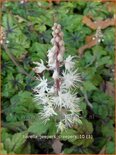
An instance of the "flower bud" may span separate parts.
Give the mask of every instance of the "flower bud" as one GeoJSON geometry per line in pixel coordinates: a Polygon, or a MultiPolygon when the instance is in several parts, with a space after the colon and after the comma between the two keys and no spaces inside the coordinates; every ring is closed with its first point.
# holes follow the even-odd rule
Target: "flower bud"
{"type": "Polygon", "coordinates": [[[53,57],[50,57],[48,63],[49,64],[53,64],[54,62],[54,61],[53,57]]]}
{"type": "Polygon", "coordinates": [[[59,75],[57,71],[58,70],[55,70],[52,77],[54,80],[59,79],[59,75]]]}
{"type": "Polygon", "coordinates": [[[65,47],[63,45],[60,49],[60,52],[63,53],[65,52],[65,47]]]}
{"type": "Polygon", "coordinates": [[[65,35],[63,34],[65,33],[61,32],[58,34],[62,37],[65,35]]]}
{"type": "Polygon", "coordinates": [[[57,26],[57,29],[61,30],[61,25],[59,23],[57,26]]]}
{"type": "Polygon", "coordinates": [[[59,29],[55,29],[54,31],[55,33],[59,33],[59,29]]]}
{"type": "Polygon", "coordinates": [[[64,41],[62,39],[59,43],[60,46],[64,46],[64,41]]]}
{"type": "Polygon", "coordinates": [[[58,24],[56,23],[54,23],[55,28],[58,24]]]}
{"type": "Polygon", "coordinates": [[[58,47],[55,45],[54,45],[51,50],[51,52],[57,52],[58,47]]]}
{"type": "Polygon", "coordinates": [[[54,46],[55,42],[54,37],[53,39],[52,37],[51,42],[54,46]]]}
{"type": "Polygon", "coordinates": [[[52,34],[54,38],[56,35],[53,31],[52,34]]]}
{"type": "Polygon", "coordinates": [[[57,36],[55,39],[56,42],[59,42],[61,40],[60,37],[57,36]]]}
{"type": "Polygon", "coordinates": [[[54,57],[55,53],[51,51],[47,54],[48,58],[54,57]]]}
{"type": "Polygon", "coordinates": [[[63,54],[60,53],[58,56],[58,61],[62,62],[63,60],[63,54]]]}

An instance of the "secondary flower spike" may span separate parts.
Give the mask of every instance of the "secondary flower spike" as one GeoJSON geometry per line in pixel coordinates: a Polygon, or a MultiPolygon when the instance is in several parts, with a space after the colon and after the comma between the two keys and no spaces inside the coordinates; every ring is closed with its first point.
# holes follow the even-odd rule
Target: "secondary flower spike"
{"type": "Polygon", "coordinates": [[[42,59],[41,62],[33,62],[38,66],[34,68],[34,69],[36,73],[40,73],[44,71],[49,71],[49,70],[53,71],[52,80],[54,84],[51,86],[48,81],[43,74],[43,78],[39,79],[38,80],[38,85],[34,88],[34,92],[36,93],[35,97],[35,101],[40,105],[43,107],[40,113],[40,116],[45,123],[46,123],[51,120],[51,117],[55,119],[57,124],[55,125],[58,127],[58,131],[62,131],[66,128],[71,127],[76,123],[80,122],[79,115],[80,110],[79,105],[79,99],[76,94],[72,92],[72,88],[77,87],[81,81],[80,75],[77,71],[77,68],[75,71],[75,65],[74,56],[69,55],[64,61],[64,54],[65,50],[63,38],[63,33],[61,30],[61,25],[54,22],[54,26],[52,28],[53,32],[52,33],[53,38],[51,40],[52,47],[48,52],[47,54],[48,58],[48,64],[46,68],[42,59]]]}

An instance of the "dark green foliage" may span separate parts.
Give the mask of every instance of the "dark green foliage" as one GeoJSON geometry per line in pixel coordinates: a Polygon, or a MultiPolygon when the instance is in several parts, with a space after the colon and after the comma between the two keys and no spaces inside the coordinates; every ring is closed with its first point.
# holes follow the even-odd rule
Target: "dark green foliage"
{"type": "MultiPolygon", "coordinates": [[[[1,154],[14,153],[19,154],[54,153],[51,145],[53,140],[39,140],[39,136],[44,135],[55,136],[57,131],[54,120],[50,120],[48,124],[43,124],[38,113],[42,107],[33,101],[33,87],[35,86],[35,82],[32,77],[36,76],[32,70],[33,66],[33,61],[40,61],[41,58],[46,64],[47,58],[47,50],[51,47],[50,40],[52,37],[51,32],[51,28],[54,22],[53,19],[56,18],[63,28],[66,51],[65,56],[70,55],[77,55],[77,60],[76,67],[79,68],[82,78],[82,82],[81,89],[77,89],[75,90],[81,98],[80,107],[82,110],[78,124],[71,129],[68,129],[59,135],[63,145],[62,152],[69,154],[73,153],[80,154],[85,154],[98,153],[105,147],[105,153],[114,154],[114,98],[112,94],[108,93],[112,87],[107,88],[105,83],[109,83],[114,86],[113,73],[112,69],[114,68],[114,34],[115,30],[113,26],[108,27],[103,30],[104,42],[101,43],[91,48],[86,50],[82,58],[78,58],[78,49],[85,44],[86,36],[96,33],[91,29],[82,23],[83,16],[93,16],[94,21],[107,19],[113,17],[113,11],[108,12],[107,6],[112,2],[99,3],[101,2],[87,2],[83,1],[53,3],[51,4],[47,2],[40,1],[34,2],[30,2],[23,4],[19,2],[4,2],[2,9],[3,13],[2,20],[2,25],[5,29],[7,36],[9,53],[13,54],[16,58],[20,65],[29,75],[25,75],[20,72],[6,53],[4,48],[2,48],[2,135],[1,154]],[[92,109],[89,105],[88,101],[92,105],[92,109]],[[68,136],[73,136],[70,138],[66,137],[68,136]],[[84,137],[88,135],[91,137],[84,137]],[[36,135],[36,138],[32,137],[36,135]]],[[[50,78],[50,74],[48,72],[45,77],[50,78]]]]}

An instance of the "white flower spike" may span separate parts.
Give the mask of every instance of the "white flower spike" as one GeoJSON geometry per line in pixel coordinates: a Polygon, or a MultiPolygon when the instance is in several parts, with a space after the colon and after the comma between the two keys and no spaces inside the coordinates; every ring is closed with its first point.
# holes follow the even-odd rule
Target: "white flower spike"
{"type": "Polygon", "coordinates": [[[67,128],[71,128],[74,124],[78,122],[79,118],[79,111],[80,113],[79,103],[80,101],[76,94],[72,93],[71,88],[78,86],[78,85],[81,81],[80,75],[75,68],[74,56],[69,55],[64,61],[64,54],[65,50],[63,38],[63,33],[61,30],[61,25],[54,22],[54,26],[52,28],[53,32],[52,33],[53,37],[50,43],[54,46],[48,51],[47,58],[48,56],[48,64],[46,68],[44,65],[43,60],[41,60],[41,63],[36,62],[34,63],[38,66],[36,67],[35,68],[37,73],[41,73],[45,70],[50,70],[53,72],[52,77],[54,85],[49,85],[47,79],[43,78],[44,79],[40,79],[40,83],[34,88],[35,93],[36,91],[35,98],[36,102],[38,102],[38,104],[43,106],[42,111],[41,109],[40,115],[42,119],[46,124],[50,119],[55,117],[57,124],[55,125],[59,128],[56,131],[61,132],[67,128]],[[62,67],[62,73],[61,71],[60,67],[61,69],[62,67]]]}

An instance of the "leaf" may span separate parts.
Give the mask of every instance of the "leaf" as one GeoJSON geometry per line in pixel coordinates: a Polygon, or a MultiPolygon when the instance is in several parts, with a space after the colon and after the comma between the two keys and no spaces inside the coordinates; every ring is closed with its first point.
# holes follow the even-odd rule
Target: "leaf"
{"type": "Polygon", "coordinates": [[[34,42],[31,48],[29,49],[33,52],[36,52],[36,62],[38,59],[39,58],[44,60],[46,58],[48,47],[49,49],[49,45],[37,43],[38,42],[34,42]]]}
{"type": "Polygon", "coordinates": [[[89,81],[85,81],[83,84],[86,91],[92,91],[97,89],[93,84],[93,83],[89,81]]]}
{"type": "Polygon", "coordinates": [[[4,147],[3,143],[0,143],[0,154],[7,154],[7,152],[4,148],[4,147]]]}
{"type": "Polygon", "coordinates": [[[107,124],[103,125],[102,125],[101,129],[103,136],[108,137],[110,137],[114,138],[114,129],[113,125],[111,121],[110,120],[107,124]]]}
{"type": "Polygon", "coordinates": [[[39,120],[34,121],[30,126],[28,129],[28,132],[35,133],[33,134],[41,135],[45,133],[47,132],[45,131],[47,131],[49,127],[49,123],[45,124],[43,122],[41,119],[37,119],[39,120]]]}
{"type": "Polygon", "coordinates": [[[12,147],[11,146],[11,151],[15,152],[16,153],[20,153],[20,151],[27,138],[27,132],[19,132],[21,133],[17,133],[13,135],[11,143],[12,147]]]}
{"type": "Polygon", "coordinates": [[[60,139],[65,141],[68,140],[70,142],[74,142],[77,137],[76,136],[76,131],[72,129],[67,129],[63,131],[60,135],[60,139]]]}
{"type": "Polygon", "coordinates": [[[115,150],[115,146],[114,142],[110,141],[106,144],[106,153],[110,154],[114,154],[115,150]]]}
{"type": "Polygon", "coordinates": [[[54,152],[58,154],[59,152],[60,154],[62,149],[63,143],[61,143],[59,139],[55,139],[53,142],[52,147],[54,151],[54,152]]]}
{"type": "Polygon", "coordinates": [[[49,130],[48,134],[51,135],[56,135],[57,131],[57,129],[56,124],[54,120],[50,120],[52,121],[49,121],[49,130]]]}

